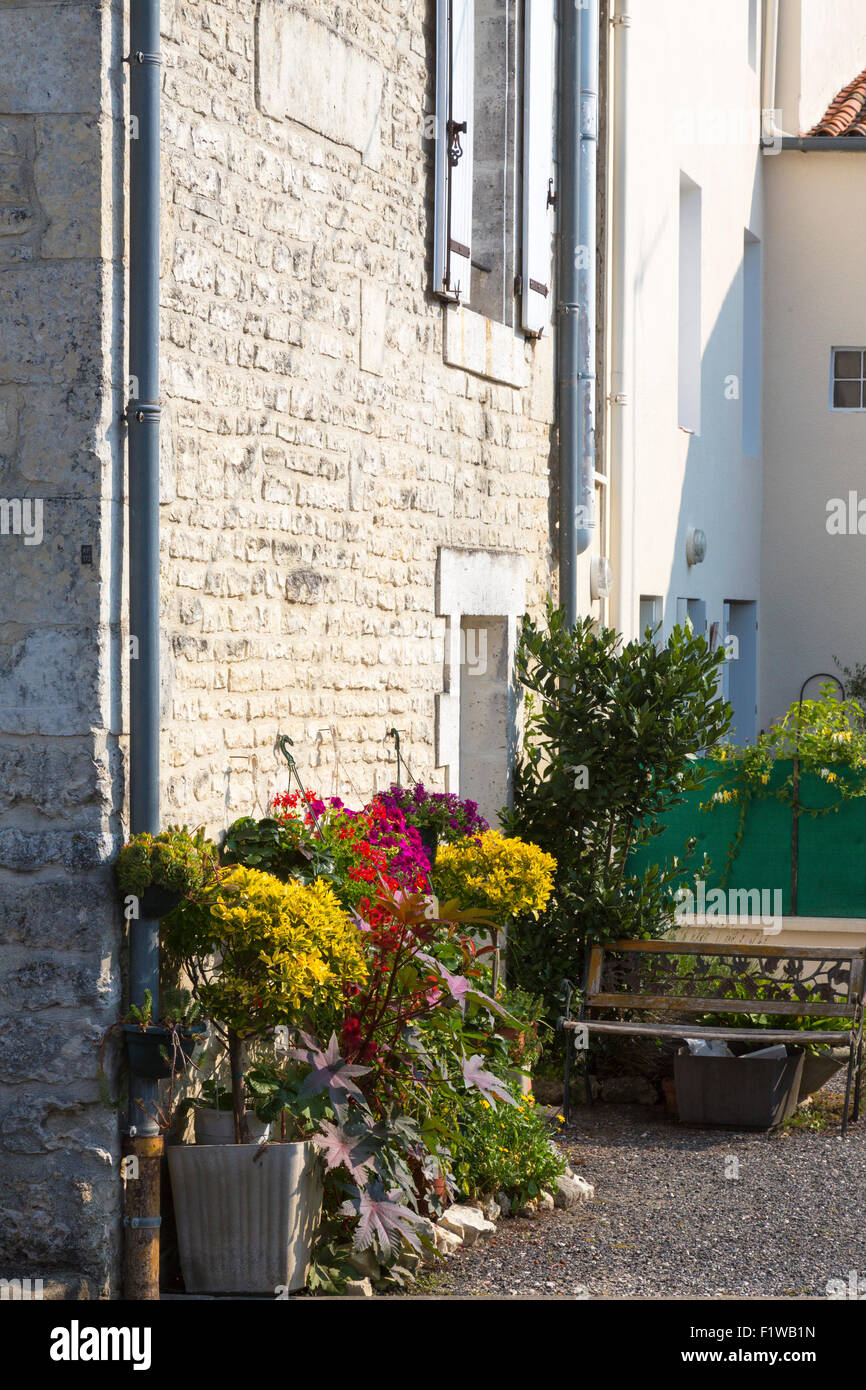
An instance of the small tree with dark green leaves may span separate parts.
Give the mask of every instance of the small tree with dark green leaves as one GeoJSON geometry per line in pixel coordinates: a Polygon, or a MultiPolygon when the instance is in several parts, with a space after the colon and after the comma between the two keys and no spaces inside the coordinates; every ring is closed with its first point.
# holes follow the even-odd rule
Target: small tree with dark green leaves
{"type": "MultiPolygon", "coordinates": [[[[633,847],[662,830],[665,813],[704,778],[693,757],[727,732],[731,709],[720,697],[718,675],[724,652],[711,653],[706,639],[678,626],[664,645],[650,637],[623,645],[620,635],[585,618],[570,630],[561,611],[548,604],[546,627],[524,618],[517,658],[518,680],[526,693],[523,747],[515,768],[513,806],[503,817],[507,834],[523,836],[557,858],[554,895],[546,912],[536,920],[520,919],[509,940],[509,970],[512,981],[545,996],[552,1015],[556,1015],[562,977],[581,982],[586,943],[661,935],[672,926],[677,905],[672,892],[700,870],[679,858],[632,876],[626,863],[633,847]]],[[[687,859],[693,845],[683,846],[687,859]]]]}

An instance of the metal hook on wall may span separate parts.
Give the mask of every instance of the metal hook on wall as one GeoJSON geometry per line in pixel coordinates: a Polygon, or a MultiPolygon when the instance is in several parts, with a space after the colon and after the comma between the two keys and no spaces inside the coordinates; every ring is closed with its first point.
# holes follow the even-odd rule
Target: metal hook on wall
{"type": "Polygon", "coordinates": [[[397,775],[396,782],[397,786],[402,786],[402,770],[405,765],[406,775],[413,785],[417,785],[417,782],[410,769],[407,760],[401,755],[400,732],[395,727],[391,727],[386,731],[385,738],[385,743],[390,739],[394,740],[397,764],[397,775]]]}
{"type": "Polygon", "coordinates": [[[315,825],[317,831],[321,837],[321,827],[314,809],[307,796],[307,792],[300,777],[296,762],[290,750],[294,745],[290,736],[277,734],[276,747],[286,760],[288,768],[288,790],[291,791],[292,777],[294,777],[298,790],[315,825]]]}

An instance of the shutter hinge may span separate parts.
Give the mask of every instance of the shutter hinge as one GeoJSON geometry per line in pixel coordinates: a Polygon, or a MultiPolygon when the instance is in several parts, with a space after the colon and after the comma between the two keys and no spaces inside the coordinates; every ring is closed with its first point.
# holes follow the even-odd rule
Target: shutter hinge
{"type": "Polygon", "coordinates": [[[514,296],[521,296],[523,292],[523,280],[522,275],[518,274],[514,276],[514,296]]]}
{"type": "Polygon", "coordinates": [[[547,207],[556,207],[557,203],[557,194],[553,188],[553,179],[549,177],[546,204],[547,207]]]}
{"type": "Polygon", "coordinates": [[[457,165],[464,152],[460,142],[460,135],[467,132],[467,121],[459,122],[449,119],[446,123],[446,129],[448,145],[448,157],[449,163],[453,168],[457,165]]]}

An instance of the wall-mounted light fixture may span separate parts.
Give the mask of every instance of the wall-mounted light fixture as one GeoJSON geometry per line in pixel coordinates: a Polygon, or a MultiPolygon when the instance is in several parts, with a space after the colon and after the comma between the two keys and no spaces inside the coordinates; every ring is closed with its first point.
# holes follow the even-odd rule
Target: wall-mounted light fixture
{"type": "Polygon", "coordinates": [[[688,531],[686,542],[686,553],[687,563],[691,567],[704,561],[707,550],[707,540],[704,531],[698,528],[693,528],[688,531]]]}

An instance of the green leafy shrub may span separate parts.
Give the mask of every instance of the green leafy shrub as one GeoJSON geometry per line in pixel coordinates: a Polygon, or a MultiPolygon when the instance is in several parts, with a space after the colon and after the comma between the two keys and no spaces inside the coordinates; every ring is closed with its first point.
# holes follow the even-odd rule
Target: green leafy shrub
{"type": "Polygon", "coordinates": [[[541,1057],[544,1045],[541,1033],[552,1033],[546,1021],[547,1010],[543,996],[532,994],[517,987],[501,990],[497,996],[498,1001],[517,1022],[515,1030],[497,1021],[497,1029],[509,1042],[509,1059],[514,1066],[527,1073],[533,1071],[541,1057]],[[515,1039],[515,1031],[521,1035],[515,1039]]]}
{"type": "Polygon", "coordinates": [[[516,1202],[523,1202],[552,1187],[565,1170],[565,1161],[552,1144],[547,1125],[536,1113],[532,1096],[520,1096],[512,1106],[498,1105],[494,1108],[485,1098],[468,1094],[461,1100],[459,1138],[452,1145],[453,1176],[462,1194],[471,1199],[485,1197],[503,1191],[516,1202]]]}
{"type": "MultiPolygon", "coordinates": [[[[677,626],[666,645],[657,647],[650,638],[625,644],[614,630],[596,627],[588,617],[569,630],[562,611],[548,605],[546,628],[524,618],[518,652],[518,678],[527,694],[524,745],[515,770],[513,808],[501,817],[507,834],[521,836],[554,856],[557,864],[552,902],[537,920],[524,916],[510,932],[508,976],[527,989],[544,995],[552,1022],[561,1010],[559,996],[563,976],[580,981],[587,942],[659,936],[675,924],[674,886],[682,885],[685,865],[680,858],[631,876],[626,867],[631,848],[661,831],[665,812],[704,777],[692,759],[727,731],[731,710],[718,696],[718,674],[724,652],[711,653],[705,638],[677,626]]],[[[693,876],[706,872],[705,865],[694,865],[693,876]]]]}

